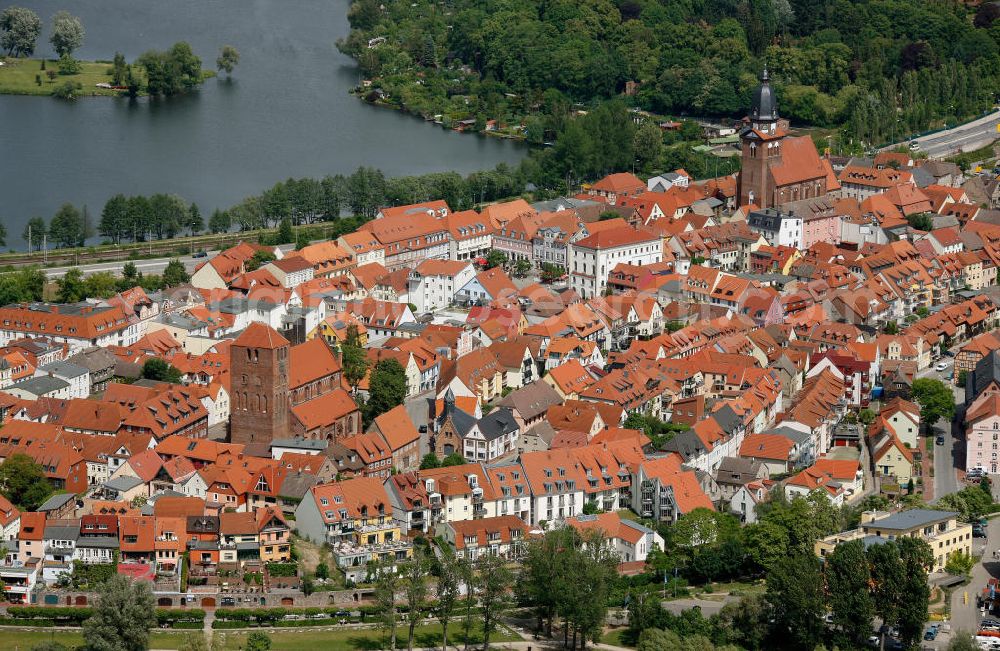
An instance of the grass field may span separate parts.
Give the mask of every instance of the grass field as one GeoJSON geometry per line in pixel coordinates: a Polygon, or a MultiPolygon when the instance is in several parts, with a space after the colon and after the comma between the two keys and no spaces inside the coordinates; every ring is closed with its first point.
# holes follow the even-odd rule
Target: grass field
{"type": "Polygon", "coordinates": [[[616,629],[612,629],[606,632],[600,637],[600,643],[616,646],[632,648],[621,640],[622,635],[628,630],[624,628],[620,628],[616,629]]]}
{"type": "MultiPolygon", "coordinates": [[[[300,651],[307,648],[326,651],[374,651],[383,647],[381,643],[383,632],[369,629],[357,630],[319,631],[304,628],[300,629],[265,629],[272,642],[271,651],[300,651]]],[[[83,644],[82,634],[76,632],[54,631],[25,631],[0,628],[0,649],[15,651],[29,651],[33,646],[42,642],[54,640],[72,649],[83,644]]],[[[202,636],[202,631],[164,632],[156,631],[151,635],[150,649],[175,650],[180,649],[188,635],[202,636]]],[[[418,626],[415,636],[415,647],[441,646],[440,626],[418,626]]],[[[214,637],[225,641],[224,649],[236,651],[246,642],[247,633],[218,630],[213,633],[214,637]]],[[[462,642],[461,621],[449,625],[449,641],[462,642]]],[[[521,639],[502,630],[491,635],[491,642],[515,641],[521,639]]],[[[397,629],[397,648],[406,648],[407,628],[402,622],[397,629]]],[[[481,643],[481,637],[475,628],[471,636],[472,643],[481,643]]]]}
{"type": "MultiPolygon", "coordinates": [[[[55,631],[46,630],[28,631],[5,629],[0,629],[0,649],[15,651],[28,651],[35,645],[52,640],[72,649],[76,646],[83,646],[83,637],[79,632],[55,631]]],[[[184,633],[170,633],[154,632],[151,637],[150,649],[179,649],[185,637],[184,633]]]]}
{"type": "MultiPolygon", "coordinates": [[[[50,82],[46,71],[41,70],[41,59],[2,58],[4,65],[0,67],[0,94],[37,95],[51,95],[54,89],[68,81],[79,82],[82,86],[79,96],[96,95],[114,96],[118,94],[115,90],[96,88],[98,82],[111,82],[111,77],[107,74],[111,63],[81,62],[81,73],[74,75],[58,75],[50,82]],[[41,86],[36,82],[36,75],[41,77],[41,86]]],[[[58,63],[54,60],[46,60],[46,70],[58,71],[58,63]]]]}

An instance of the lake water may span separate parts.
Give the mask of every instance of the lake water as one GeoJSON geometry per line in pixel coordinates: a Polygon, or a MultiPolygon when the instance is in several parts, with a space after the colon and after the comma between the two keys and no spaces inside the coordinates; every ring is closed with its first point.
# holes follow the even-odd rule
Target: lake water
{"type": "Polygon", "coordinates": [[[35,10],[46,24],[35,55],[54,56],[48,41],[48,23],[55,12],[64,8],[82,19],[87,35],[77,58],[109,60],[120,50],[130,62],[147,49],[165,49],[180,39],[190,43],[206,68],[213,68],[221,45],[235,45],[242,58],[231,79],[209,79],[198,92],[182,97],[156,100],[97,97],[68,102],[46,97],[0,96],[0,217],[8,228],[8,247],[23,250],[22,229],[29,218],[38,214],[48,219],[64,201],[87,206],[96,218],[108,197],[121,191],[127,194],[175,193],[197,203],[206,217],[215,207],[225,208],[286,178],[351,172],[360,165],[376,167],[393,176],[453,170],[464,173],[520,161],[526,149],[518,143],[452,132],[395,111],[369,106],[347,92],[360,81],[352,60],[336,51],[335,40],[347,34],[347,0],[19,0],[15,3],[35,10]]]}

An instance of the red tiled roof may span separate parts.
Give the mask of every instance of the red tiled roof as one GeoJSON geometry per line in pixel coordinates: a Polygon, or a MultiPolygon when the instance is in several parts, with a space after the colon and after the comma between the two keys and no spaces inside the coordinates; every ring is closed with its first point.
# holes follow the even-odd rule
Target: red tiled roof
{"type": "Polygon", "coordinates": [[[275,349],[289,345],[289,341],[279,333],[268,325],[258,322],[252,322],[235,341],[233,345],[248,348],[275,349]]]}

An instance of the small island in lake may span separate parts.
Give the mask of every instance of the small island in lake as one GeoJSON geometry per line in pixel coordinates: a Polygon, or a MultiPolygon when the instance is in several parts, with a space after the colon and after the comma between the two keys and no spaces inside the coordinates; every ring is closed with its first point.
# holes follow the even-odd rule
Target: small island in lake
{"type": "MultiPolygon", "coordinates": [[[[81,21],[63,10],[54,15],[50,40],[58,59],[32,58],[41,28],[41,21],[33,11],[18,7],[9,7],[0,14],[0,48],[6,50],[6,57],[0,57],[0,94],[49,95],[67,99],[91,95],[166,96],[184,93],[198,87],[205,79],[215,76],[215,72],[202,69],[200,58],[194,54],[190,45],[182,41],[163,51],[151,50],[144,53],[131,64],[118,52],[110,62],[87,62],[74,59],[73,54],[83,43],[84,31],[81,21]]],[[[224,46],[218,61],[219,69],[231,74],[233,67],[239,60],[238,52],[230,46],[224,46]]]]}

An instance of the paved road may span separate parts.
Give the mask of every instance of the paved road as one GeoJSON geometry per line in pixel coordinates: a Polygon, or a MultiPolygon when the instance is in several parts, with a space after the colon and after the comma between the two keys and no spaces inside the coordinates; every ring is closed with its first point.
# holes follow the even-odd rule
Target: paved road
{"type": "Polygon", "coordinates": [[[725,596],[722,601],[716,601],[693,598],[681,599],[662,602],[662,606],[668,611],[674,614],[679,614],[683,611],[698,607],[706,618],[719,613],[726,604],[732,602],[739,601],[739,597],[725,596]]]}
{"type": "MultiPolygon", "coordinates": [[[[997,127],[1000,122],[1000,110],[984,117],[948,130],[914,139],[920,144],[920,150],[928,154],[932,158],[943,158],[964,151],[970,151],[984,147],[988,144],[1000,138],[997,127]]],[[[900,143],[884,148],[890,150],[907,143],[900,143]]]]}
{"type": "MultiPolygon", "coordinates": [[[[140,272],[147,274],[157,274],[162,273],[169,261],[178,258],[183,262],[187,271],[192,272],[196,266],[217,254],[218,250],[210,250],[205,257],[195,258],[191,255],[175,256],[132,261],[140,272]]],[[[120,274],[122,268],[126,261],[116,261],[72,266],[53,267],[44,270],[49,280],[63,277],[70,268],[79,268],[85,276],[96,273],[109,271],[115,274],[120,274]]],[[[285,253],[294,249],[294,245],[289,244],[278,247],[285,253]]],[[[83,256],[80,261],[84,261],[83,256]]]]}
{"type": "MultiPolygon", "coordinates": [[[[49,268],[44,270],[48,279],[52,280],[63,277],[70,268],[79,268],[85,276],[101,272],[111,272],[119,275],[126,261],[115,261],[81,265],[77,267],[66,266],[49,268]]],[[[144,274],[161,274],[168,263],[175,257],[170,257],[140,260],[132,260],[138,271],[144,274]]],[[[194,258],[189,255],[179,257],[188,272],[192,272],[199,262],[204,262],[206,258],[194,258]]],[[[208,252],[208,257],[215,255],[217,251],[208,252]]]]}
{"type": "Polygon", "coordinates": [[[951,612],[951,622],[953,630],[962,630],[974,633],[982,617],[979,610],[976,606],[975,596],[978,591],[985,586],[991,577],[1000,577],[1000,560],[993,559],[993,552],[998,549],[998,542],[1000,542],[1000,519],[994,518],[989,521],[987,528],[987,539],[974,539],[973,554],[981,553],[984,561],[973,566],[971,582],[967,585],[958,588],[952,593],[951,612]]]}
{"type": "MultiPolygon", "coordinates": [[[[954,423],[940,422],[935,425],[933,436],[935,440],[939,434],[944,437],[944,445],[934,445],[934,489],[933,502],[937,501],[941,496],[956,492],[962,487],[958,480],[958,468],[964,468],[964,434],[959,425],[960,419],[954,423]]],[[[948,365],[947,370],[940,372],[936,371],[933,364],[928,368],[918,373],[918,377],[937,379],[950,385],[946,378],[953,370],[954,357],[942,357],[941,362],[948,365]]],[[[956,386],[951,386],[957,405],[961,405],[964,398],[964,390],[956,386]]]]}

